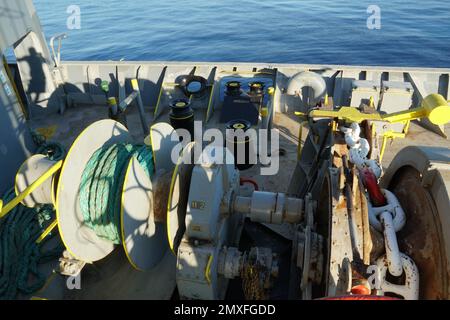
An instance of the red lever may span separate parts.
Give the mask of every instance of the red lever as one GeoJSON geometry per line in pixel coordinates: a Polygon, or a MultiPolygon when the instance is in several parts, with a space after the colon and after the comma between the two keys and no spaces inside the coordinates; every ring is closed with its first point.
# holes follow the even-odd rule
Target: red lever
{"type": "Polygon", "coordinates": [[[387,201],[379,186],[377,179],[375,175],[372,171],[371,169],[367,168],[361,170],[362,178],[365,185],[368,191],[370,200],[371,201],[373,206],[376,207],[382,207],[387,205],[387,201]]]}

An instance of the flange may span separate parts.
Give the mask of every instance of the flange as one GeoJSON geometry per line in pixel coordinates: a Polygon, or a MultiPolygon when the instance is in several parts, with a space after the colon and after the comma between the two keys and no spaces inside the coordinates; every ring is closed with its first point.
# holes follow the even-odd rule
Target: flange
{"type": "MultiPolygon", "coordinates": [[[[27,159],[21,166],[18,171],[15,178],[15,192],[17,196],[24,191],[56,163],[56,161],[49,160],[47,156],[40,154],[36,154],[27,159]]],[[[56,174],[43,183],[34,191],[21,202],[25,207],[33,208],[38,205],[49,204],[53,204],[53,182],[56,174]]]]}
{"type": "Polygon", "coordinates": [[[102,147],[120,143],[131,143],[133,140],[126,128],[121,124],[112,120],[101,120],[87,127],[76,139],[69,151],[62,167],[57,188],[55,205],[59,231],[63,242],[65,246],[72,256],[79,260],[89,263],[95,262],[104,258],[114,250],[114,244],[108,240],[98,237],[94,231],[85,225],[79,201],[79,195],[82,176],[87,164],[95,152],[102,147]]]}
{"type": "Polygon", "coordinates": [[[127,257],[130,263],[135,269],[143,271],[150,270],[158,264],[164,256],[168,248],[166,227],[164,222],[156,221],[154,214],[154,198],[155,186],[147,175],[137,159],[134,156],[129,163],[125,177],[123,188],[121,204],[121,229],[122,243],[127,257]]]}

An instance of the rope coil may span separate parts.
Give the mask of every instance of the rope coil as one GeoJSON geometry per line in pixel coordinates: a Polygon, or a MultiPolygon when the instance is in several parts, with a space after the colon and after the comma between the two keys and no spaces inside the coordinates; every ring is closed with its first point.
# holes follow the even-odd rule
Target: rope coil
{"type": "MultiPolygon", "coordinates": [[[[57,232],[51,232],[44,240],[37,243],[42,234],[55,218],[55,211],[52,205],[37,206],[36,208],[28,208],[19,203],[6,217],[0,220],[0,300],[11,300],[16,298],[18,294],[30,294],[37,291],[43,287],[46,281],[46,275],[41,272],[38,267],[39,265],[58,258],[64,250],[63,245],[58,241],[56,246],[52,248],[48,248],[47,243],[59,233],[57,232]]],[[[33,137],[38,145],[37,153],[46,155],[49,159],[57,161],[64,158],[65,154],[65,149],[60,143],[47,143],[44,137],[33,134],[33,137]]],[[[3,198],[7,204],[16,197],[14,189],[7,192],[3,198]]]]}
{"type": "Polygon", "coordinates": [[[109,240],[116,245],[121,243],[120,221],[121,205],[121,195],[122,191],[128,164],[131,158],[135,157],[141,165],[150,179],[153,179],[154,167],[152,149],[145,145],[139,145],[121,143],[103,147],[96,151],[87,164],[81,180],[79,201],[81,210],[85,224],[95,232],[98,237],[109,240]]]}

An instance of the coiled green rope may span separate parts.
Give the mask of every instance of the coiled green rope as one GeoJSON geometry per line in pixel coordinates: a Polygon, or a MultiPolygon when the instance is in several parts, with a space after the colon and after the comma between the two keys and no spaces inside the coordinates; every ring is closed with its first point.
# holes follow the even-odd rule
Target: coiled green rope
{"type": "MultiPolygon", "coordinates": [[[[14,210],[9,213],[6,217],[0,220],[0,300],[7,300],[15,299],[19,293],[26,294],[30,294],[42,288],[46,281],[46,276],[40,273],[38,269],[39,264],[46,263],[60,256],[64,247],[60,244],[56,247],[45,252],[43,248],[48,241],[58,233],[53,231],[42,243],[37,244],[36,241],[53,220],[55,217],[53,206],[49,205],[42,206],[34,209],[27,208],[22,205],[18,205],[14,210]]],[[[15,198],[14,190],[10,190],[3,198],[8,202],[15,198]]]]}
{"type": "Polygon", "coordinates": [[[115,244],[121,244],[120,221],[121,197],[127,166],[131,157],[136,157],[146,172],[150,179],[153,177],[154,169],[152,151],[150,147],[144,145],[122,144],[115,144],[100,149],[91,157],[83,173],[80,188],[80,194],[79,201],[85,224],[93,230],[100,237],[109,240],[115,244]]]}
{"type": "MultiPolygon", "coordinates": [[[[58,234],[55,230],[43,241],[38,244],[35,242],[55,218],[55,213],[52,205],[39,206],[32,209],[19,204],[7,216],[0,220],[0,300],[8,300],[15,299],[19,293],[24,294],[30,294],[37,291],[43,287],[46,280],[46,276],[38,271],[38,265],[48,262],[57,258],[62,254],[64,248],[61,242],[58,242],[56,247],[48,249],[47,246],[48,241],[58,234]]],[[[44,141],[39,147],[38,152],[43,154],[56,161],[65,157],[65,149],[60,144],[54,143],[48,143],[44,141]]],[[[16,195],[14,190],[9,190],[2,199],[7,203],[14,199],[16,195]]]]}

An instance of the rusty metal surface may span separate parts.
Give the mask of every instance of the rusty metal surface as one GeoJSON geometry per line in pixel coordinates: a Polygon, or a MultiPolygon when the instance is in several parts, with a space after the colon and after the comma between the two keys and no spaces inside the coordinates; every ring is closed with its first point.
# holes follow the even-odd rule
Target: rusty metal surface
{"type": "Polygon", "coordinates": [[[405,227],[398,235],[400,250],[410,256],[415,262],[419,268],[421,288],[420,299],[448,299],[449,292],[447,290],[449,278],[449,274],[447,273],[446,256],[443,239],[442,238],[443,227],[438,217],[437,210],[432,198],[426,189],[422,185],[421,176],[419,172],[412,168],[404,168],[398,173],[390,184],[390,188],[398,198],[407,216],[407,223],[405,227]]]}
{"type": "Polygon", "coordinates": [[[421,286],[420,299],[449,299],[450,291],[450,173],[450,149],[439,147],[423,147],[408,147],[402,150],[395,158],[386,172],[382,181],[383,187],[391,190],[398,198],[407,216],[407,226],[398,234],[400,249],[414,259],[419,269],[421,286]]]}
{"type": "Polygon", "coordinates": [[[153,193],[154,213],[154,217],[155,221],[160,222],[166,222],[167,218],[167,211],[168,199],[170,188],[171,181],[172,177],[172,172],[164,172],[157,177],[156,182],[155,189],[153,193]]]}

